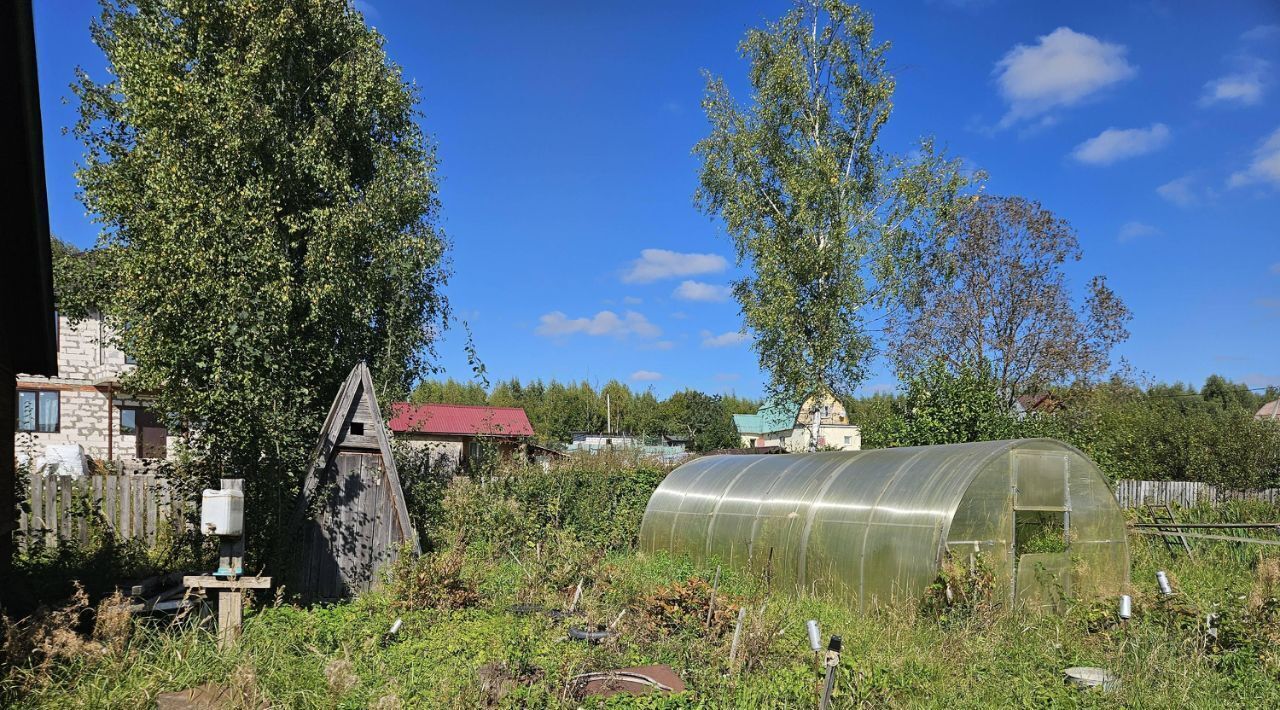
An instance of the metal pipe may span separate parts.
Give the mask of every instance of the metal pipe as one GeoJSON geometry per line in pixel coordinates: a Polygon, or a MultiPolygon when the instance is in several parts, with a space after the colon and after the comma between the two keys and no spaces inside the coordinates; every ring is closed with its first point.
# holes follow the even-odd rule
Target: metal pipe
{"type": "Polygon", "coordinates": [[[1130,595],[1121,595],[1119,602],[1119,610],[1118,615],[1121,620],[1127,620],[1131,618],[1132,612],[1132,600],[1130,595]]]}
{"type": "Polygon", "coordinates": [[[1167,534],[1173,537],[1181,537],[1203,539],[1217,540],[1255,544],[1272,545],[1280,545],[1280,540],[1267,540],[1255,538],[1195,533],[1167,533],[1157,530],[1137,530],[1138,533],[1148,535],[1162,535],[1167,534]]]}
{"type": "Polygon", "coordinates": [[[1157,571],[1156,576],[1160,591],[1165,596],[1169,596],[1173,594],[1173,591],[1165,571],[1161,570],[1162,571],[1157,571]]]}
{"type": "Polygon", "coordinates": [[[108,437],[107,460],[109,464],[113,459],[113,436],[115,427],[114,424],[114,391],[112,386],[108,385],[107,391],[108,405],[107,430],[108,437]]]}
{"type": "Polygon", "coordinates": [[[1280,528],[1280,522],[1253,523],[1248,523],[1135,523],[1131,525],[1136,528],[1245,528],[1280,528]]]}
{"type": "Polygon", "coordinates": [[[820,710],[829,710],[834,687],[836,671],[839,665],[840,655],[842,648],[842,637],[837,635],[831,637],[825,658],[826,674],[823,694],[820,704],[820,710]]]}

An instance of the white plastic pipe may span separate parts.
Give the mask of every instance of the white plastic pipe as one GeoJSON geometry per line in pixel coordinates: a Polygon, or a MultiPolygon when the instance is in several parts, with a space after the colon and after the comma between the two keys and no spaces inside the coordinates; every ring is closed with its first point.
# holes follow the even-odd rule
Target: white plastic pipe
{"type": "Polygon", "coordinates": [[[1119,602],[1119,618],[1123,620],[1127,620],[1131,618],[1132,610],[1132,600],[1130,595],[1121,595],[1119,602]]]}
{"type": "Polygon", "coordinates": [[[1173,591],[1167,576],[1166,572],[1162,570],[1156,573],[1158,585],[1160,590],[1163,595],[1168,596],[1172,595],[1173,591]]]}

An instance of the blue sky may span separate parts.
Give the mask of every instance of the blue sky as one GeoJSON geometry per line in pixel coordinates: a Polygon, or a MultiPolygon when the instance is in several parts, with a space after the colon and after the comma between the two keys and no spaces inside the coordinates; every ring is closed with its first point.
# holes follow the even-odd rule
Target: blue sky
{"type": "MultiPolygon", "coordinates": [[[[703,68],[723,76],[743,100],[746,68],[735,47],[745,31],[787,11],[789,2],[450,3],[374,1],[357,4],[386,39],[388,52],[422,91],[423,126],[440,145],[444,229],[453,243],[450,300],[469,323],[491,378],[622,379],[664,395],[681,387],[759,395],[762,378],[725,286],[737,273],[727,235],[692,204],[697,165],[689,150],[708,128],[699,107],[703,68]]],[[[1102,273],[1133,311],[1132,337],[1115,352],[1151,378],[1197,382],[1215,371],[1256,386],[1280,383],[1280,7],[1270,0],[1224,0],[1216,3],[903,0],[868,4],[898,80],[895,112],[882,136],[885,148],[903,153],[925,135],[990,175],[986,191],[1035,198],[1077,227],[1085,257],[1068,272],[1075,287],[1102,273]]],[[[97,233],[75,196],[74,169],[82,147],[62,130],[75,120],[68,87],[77,65],[100,77],[105,63],[87,35],[95,2],[52,0],[35,4],[51,222],[55,234],[86,247],[97,233]]],[[[443,343],[441,365],[458,379],[469,377],[459,329],[443,343]]],[[[881,365],[863,387],[865,392],[893,386],[893,373],[881,365]]]]}

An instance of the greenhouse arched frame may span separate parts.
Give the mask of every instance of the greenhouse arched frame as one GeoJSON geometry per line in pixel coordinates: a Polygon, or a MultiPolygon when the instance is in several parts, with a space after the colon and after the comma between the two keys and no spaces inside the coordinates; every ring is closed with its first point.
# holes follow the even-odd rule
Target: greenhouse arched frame
{"type": "Polygon", "coordinates": [[[1067,598],[1099,597],[1123,593],[1128,584],[1129,554],[1124,517],[1101,471],[1086,455],[1070,445],[1048,438],[930,446],[799,454],[728,454],[698,458],[673,470],[651,496],[640,530],[640,548],[646,552],[666,551],[702,562],[715,559],[730,568],[764,574],[773,588],[791,587],[796,593],[841,597],[857,609],[920,598],[948,560],[984,565],[993,573],[998,596],[1017,605],[1059,609],[1067,598]]]}

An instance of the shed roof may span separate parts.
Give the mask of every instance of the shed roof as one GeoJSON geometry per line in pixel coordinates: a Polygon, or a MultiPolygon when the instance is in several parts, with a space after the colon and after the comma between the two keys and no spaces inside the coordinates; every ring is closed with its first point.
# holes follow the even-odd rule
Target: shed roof
{"type": "Polygon", "coordinates": [[[392,415],[389,426],[393,433],[412,433],[485,436],[534,437],[534,430],[524,410],[517,407],[502,407],[444,404],[425,404],[417,405],[405,402],[397,402],[392,405],[392,415]]]}
{"type": "Polygon", "coordinates": [[[7,211],[6,248],[7,258],[1,285],[8,303],[17,304],[6,317],[8,329],[22,337],[14,337],[4,345],[12,371],[26,374],[54,376],[58,375],[51,251],[35,40],[30,2],[6,3],[0,17],[0,46],[4,47],[2,69],[6,78],[0,85],[6,131],[2,139],[14,179],[10,184],[11,209],[7,211]]]}
{"type": "Polygon", "coordinates": [[[1280,420],[1280,400],[1275,400],[1265,404],[1255,413],[1254,418],[1259,420],[1270,419],[1280,420]]]}
{"type": "Polygon", "coordinates": [[[793,429],[800,410],[798,406],[785,404],[777,400],[768,400],[756,414],[733,414],[734,423],[740,434],[761,434],[782,431],[789,431],[793,429]]]}

